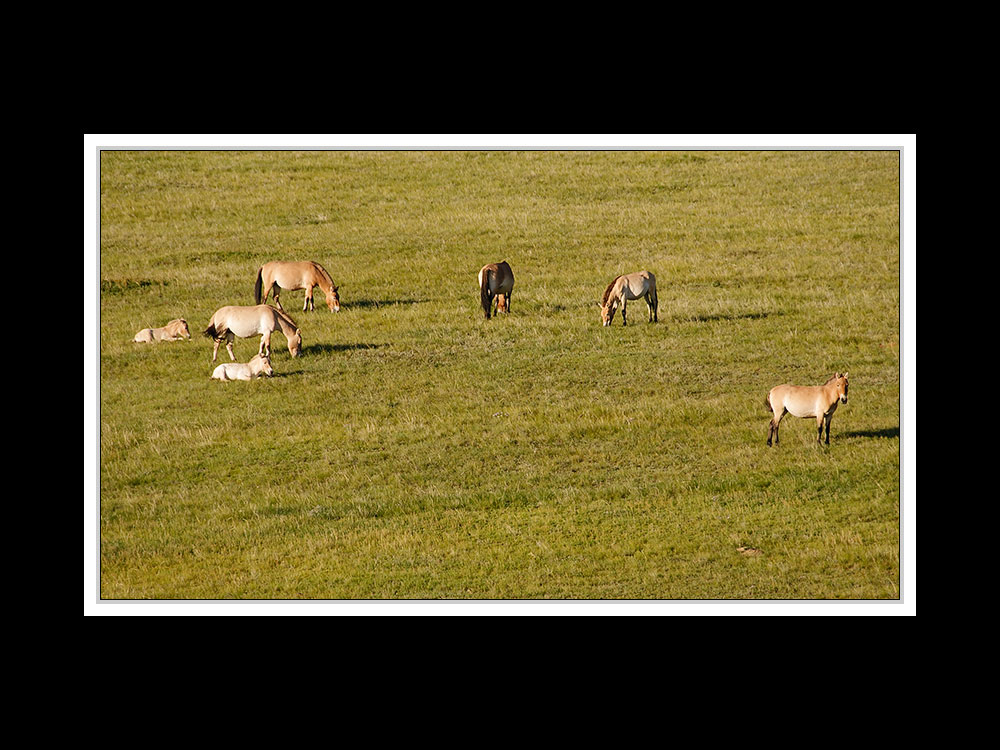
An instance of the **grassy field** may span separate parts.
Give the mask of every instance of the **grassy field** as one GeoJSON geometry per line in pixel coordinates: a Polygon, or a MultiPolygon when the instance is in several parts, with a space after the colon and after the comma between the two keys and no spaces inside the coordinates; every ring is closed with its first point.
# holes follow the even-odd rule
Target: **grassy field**
{"type": "MultiPolygon", "coordinates": [[[[900,592],[900,344],[899,161],[898,152],[120,152],[100,157],[100,594],[103,599],[898,599],[900,592]],[[319,261],[339,284],[343,311],[330,314],[317,289],[316,312],[302,313],[302,292],[285,292],[281,301],[303,331],[303,357],[292,360],[279,333],[272,340],[275,377],[251,382],[212,382],[211,341],[199,335],[218,306],[251,303],[257,266],[274,259],[319,261]],[[835,412],[829,447],[815,445],[814,422],[785,417],[778,448],[767,449],[766,392],[777,383],[821,384],[836,370],[851,372],[850,401],[835,412]],[[630,304],[629,327],[601,328],[597,301],[614,276],[642,268],[658,277],[659,324],[648,325],[643,301],[630,304]],[[507,259],[516,276],[511,315],[486,322],[478,306],[477,273],[482,264],[507,259]],[[132,335],[180,316],[189,320],[191,341],[139,345],[132,335]]],[[[237,360],[248,361],[258,342],[238,339],[237,360]]]]}

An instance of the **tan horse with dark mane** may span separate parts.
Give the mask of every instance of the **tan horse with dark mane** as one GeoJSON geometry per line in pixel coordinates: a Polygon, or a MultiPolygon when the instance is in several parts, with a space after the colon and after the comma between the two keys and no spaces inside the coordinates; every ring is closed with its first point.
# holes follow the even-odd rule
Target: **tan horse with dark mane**
{"type": "Polygon", "coordinates": [[[309,261],[293,262],[273,261],[264,264],[258,270],[255,288],[255,303],[259,305],[266,302],[269,295],[273,292],[275,302],[279,310],[284,311],[278,296],[282,290],[295,290],[304,289],[306,293],[303,310],[314,310],[313,291],[317,285],[324,292],[329,309],[333,312],[340,312],[339,287],[333,284],[332,276],[320,264],[309,261]]]}
{"type": "Polygon", "coordinates": [[[190,332],[186,320],[182,319],[174,319],[162,328],[150,328],[144,329],[138,332],[133,339],[133,342],[148,342],[171,341],[182,339],[190,339],[190,332]]]}
{"type": "Polygon", "coordinates": [[[626,312],[626,301],[645,297],[649,312],[649,322],[658,322],[658,300],[656,290],[655,276],[646,270],[616,277],[608,286],[605,291],[600,305],[603,325],[610,326],[617,309],[620,305],[623,322],[623,326],[627,325],[626,312]]]}
{"type": "Polygon", "coordinates": [[[514,276],[508,263],[504,261],[485,265],[479,273],[478,279],[481,295],[481,305],[486,319],[490,319],[493,305],[493,299],[496,298],[496,312],[510,313],[510,297],[514,283],[514,276]]]}
{"type": "Polygon", "coordinates": [[[225,340],[227,350],[232,360],[236,359],[233,352],[233,342],[236,336],[246,338],[259,334],[261,338],[258,353],[263,357],[270,357],[270,337],[273,332],[280,329],[287,340],[289,351],[294,358],[301,354],[302,340],[300,331],[295,323],[287,314],[268,305],[263,304],[256,306],[224,306],[214,313],[203,335],[215,339],[212,361],[216,361],[219,345],[225,340]]]}
{"type": "Polygon", "coordinates": [[[798,418],[816,418],[818,431],[817,443],[822,441],[824,423],[826,428],[826,445],[830,442],[830,423],[838,404],[848,402],[848,372],[841,374],[836,372],[823,386],[806,386],[780,385],[771,389],[764,403],[774,415],[769,423],[768,446],[772,446],[772,435],[775,446],[779,442],[778,433],[780,422],[787,412],[798,418]]]}

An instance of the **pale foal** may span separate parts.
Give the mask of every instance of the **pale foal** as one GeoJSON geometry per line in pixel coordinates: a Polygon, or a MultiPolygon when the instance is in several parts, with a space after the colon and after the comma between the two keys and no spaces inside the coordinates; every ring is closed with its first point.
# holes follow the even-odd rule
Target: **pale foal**
{"type": "Polygon", "coordinates": [[[150,328],[144,329],[138,332],[133,339],[133,342],[143,343],[163,341],[172,341],[182,339],[190,339],[190,333],[185,319],[176,319],[169,322],[166,326],[159,328],[150,328]]]}
{"type": "Polygon", "coordinates": [[[216,367],[211,377],[222,381],[237,380],[249,380],[262,375],[273,376],[273,371],[268,358],[257,354],[247,363],[224,363],[216,367]]]}

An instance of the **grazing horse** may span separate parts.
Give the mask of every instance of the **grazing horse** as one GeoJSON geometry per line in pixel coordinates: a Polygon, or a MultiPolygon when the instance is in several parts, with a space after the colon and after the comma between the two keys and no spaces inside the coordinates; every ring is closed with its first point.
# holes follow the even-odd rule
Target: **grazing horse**
{"type": "Polygon", "coordinates": [[[258,270],[255,288],[255,303],[259,305],[266,302],[269,295],[273,292],[275,302],[278,308],[283,311],[279,296],[281,290],[305,290],[304,313],[307,309],[314,310],[313,295],[314,287],[319,286],[326,296],[326,303],[332,312],[340,312],[340,300],[337,292],[339,287],[335,286],[329,273],[320,264],[309,261],[293,262],[274,261],[263,264],[258,270]]]}
{"type": "Polygon", "coordinates": [[[272,376],[274,373],[268,357],[257,354],[246,364],[238,363],[226,363],[218,365],[210,378],[222,381],[243,380],[248,381],[261,375],[272,376]]]}
{"type": "Polygon", "coordinates": [[[658,300],[656,291],[655,276],[646,270],[616,277],[607,287],[600,304],[603,326],[610,326],[617,308],[620,304],[622,314],[623,326],[627,325],[626,312],[626,301],[638,299],[644,297],[647,303],[649,314],[649,322],[658,322],[658,300]]]}
{"type": "Polygon", "coordinates": [[[514,282],[514,276],[508,263],[504,261],[486,265],[480,270],[478,278],[481,295],[481,305],[486,319],[490,319],[493,298],[497,298],[496,312],[510,313],[510,297],[514,282]]]}
{"type": "Polygon", "coordinates": [[[831,419],[839,403],[848,403],[848,372],[842,374],[836,372],[823,386],[806,386],[780,385],[771,389],[765,400],[765,404],[774,415],[770,421],[767,445],[772,446],[772,435],[775,445],[779,443],[778,432],[780,423],[785,413],[790,413],[796,417],[804,418],[815,417],[818,430],[817,444],[821,442],[825,422],[826,432],[826,444],[829,445],[831,419]]]}
{"type": "Polygon", "coordinates": [[[147,342],[172,341],[182,339],[190,339],[190,333],[187,322],[183,319],[174,319],[165,326],[160,328],[153,329],[149,328],[139,331],[134,337],[133,342],[147,342]]]}
{"type": "Polygon", "coordinates": [[[287,340],[289,350],[292,356],[297,358],[301,353],[302,340],[300,331],[293,320],[285,313],[263,303],[257,306],[225,306],[214,312],[207,329],[202,333],[207,337],[213,338],[215,342],[212,361],[216,361],[217,350],[224,339],[230,356],[234,362],[233,343],[235,336],[247,338],[261,333],[261,340],[258,353],[263,356],[270,356],[270,334],[279,328],[287,340]]]}

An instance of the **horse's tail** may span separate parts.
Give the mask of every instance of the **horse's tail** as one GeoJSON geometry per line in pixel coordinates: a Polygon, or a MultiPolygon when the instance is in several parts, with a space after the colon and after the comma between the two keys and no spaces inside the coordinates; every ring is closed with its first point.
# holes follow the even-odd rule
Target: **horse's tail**
{"type": "Polygon", "coordinates": [[[771,413],[775,413],[774,412],[773,408],[770,402],[770,392],[767,392],[769,393],[765,395],[765,397],[764,401],[765,405],[771,413]]]}
{"type": "Polygon", "coordinates": [[[484,268],[480,273],[481,305],[486,319],[490,319],[490,313],[491,301],[489,291],[489,271],[484,268]]]}
{"type": "Polygon", "coordinates": [[[262,277],[262,273],[263,265],[258,270],[255,286],[254,292],[255,296],[255,304],[260,305],[262,297],[262,288],[263,284],[262,277]]]}
{"type": "Polygon", "coordinates": [[[203,336],[215,339],[220,339],[227,334],[227,329],[225,324],[217,325],[214,314],[207,328],[202,333],[203,336]]]}

